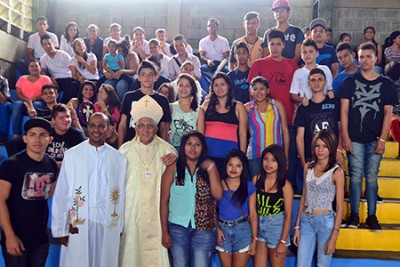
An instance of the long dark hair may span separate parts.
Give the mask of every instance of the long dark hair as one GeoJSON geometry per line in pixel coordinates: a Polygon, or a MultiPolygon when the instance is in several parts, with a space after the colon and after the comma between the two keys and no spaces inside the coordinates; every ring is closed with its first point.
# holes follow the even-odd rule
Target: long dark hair
{"type": "Polygon", "coordinates": [[[125,35],[123,39],[123,40],[117,43],[117,48],[121,48],[122,52],[122,54],[125,58],[128,55],[131,48],[131,41],[129,35],[125,35]]]}
{"type": "Polygon", "coordinates": [[[215,110],[217,104],[219,104],[219,101],[217,97],[214,92],[213,88],[215,80],[220,78],[224,79],[228,86],[228,92],[227,99],[225,107],[229,110],[233,105],[233,87],[232,82],[228,75],[222,72],[217,72],[212,78],[210,86],[211,95],[209,104],[209,108],[215,110]]]}
{"type": "Polygon", "coordinates": [[[96,86],[93,81],[86,80],[81,84],[77,97],[77,99],[81,102],[83,101],[83,97],[82,92],[85,85],[91,85],[93,88],[93,95],[91,99],[89,100],[93,103],[95,103],[97,99],[97,93],[96,86]]]}
{"type": "Polygon", "coordinates": [[[195,79],[190,75],[185,73],[181,73],[177,78],[177,85],[181,79],[186,79],[189,81],[191,88],[191,92],[192,100],[190,104],[190,108],[194,111],[196,111],[198,107],[197,91],[197,87],[195,81],[195,79]]]}
{"type": "MultiPolygon", "coordinates": [[[[225,159],[226,164],[225,165],[225,173],[229,161],[233,158],[239,158],[243,166],[243,168],[242,172],[240,176],[240,184],[238,188],[235,192],[232,197],[232,202],[238,204],[243,205],[245,202],[248,196],[248,189],[247,182],[251,179],[248,166],[248,160],[245,154],[245,153],[240,150],[236,149],[232,149],[227,155],[225,159]]],[[[223,180],[227,180],[227,175],[225,175],[224,177],[223,175],[223,180]]]]}
{"type": "Polygon", "coordinates": [[[336,158],[337,140],[336,135],[330,130],[325,129],[316,133],[313,138],[311,143],[312,155],[313,161],[309,164],[308,168],[311,169],[315,167],[318,161],[318,160],[315,154],[315,146],[318,139],[319,139],[325,143],[329,151],[329,158],[328,163],[324,171],[325,172],[329,170],[335,166],[336,162],[336,158]]]}
{"type": "Polygon", "coordinates": [[[183,181],[185,180],[185,169],[187,165],[185,150],[186,143],[187,143],[190,137],[196,137],[199,139],[202,146],[202,151],[199,158],[197,162],[197,166],[195,167],[199,167],[203,161],[207,158],[208,151],[206,142],[204,136],[198,131],[189,131],[182,136],[178,156],[177,163],[177,175],[176,179],[183,181]]]}
{"type": "Polygon", "coordinates": [[[263,166],[263,160],[267,153],[270,153],[275,159],[278,165],[277,174],[276,180],[273,187],[277,189],[277,191],[281,190],[285,184],[287,175],[287,165],[286,156],[282,147],[276,144],[272,144],[263,150],[261,158],[261,169],[259,178],[256,183],[256,188],[261,190],[264,191],[266,178],[267,178],[267,174],[263,166]]]}
{"type": "Polygon", "coordinates": [[[114,88],[114,87],[108,84],[102,84],[99,89],[101,88],[104,89],[104,90],[107,95],[107,99],[105,100],[105,104],[107,107],[108,112],[111,114],[113,113],[115,108],[116,108],[119,110],[121,106],[121,102],[118,97],[114,88]]]}
{"type": "Polygon", "coordinates": [[[75,40],[75,39],[80,37],[80,32],[78,24],[75,22],[69,22],[66,27],[64,32],[64,36],[69,43],[70,41],[70,43],[75,40]],[[77,31],[74,37],[73,36],[73,40],[70,40],[69,31],[70,28],[73,27],[74,25],[77,29],[77,31]]]}
{"type": "MultiPolygon", "coordinates": [[[[86,45],[83,39],[81,38],[76,38],[72,43],[72,47],[74,51],[77,55],[79,55],[76,50],[76,44],[79,42],[81,42],[85,48],[85,50],[83,54],[84,55],[80,55],[86,62],[88,58],[88,54],[86,49],[86,45]]],[[[78,66],[83,69],[85,69],[85,66],[80,62],[78,62],[78,66]]]]}
{"type": "Polygon", "coordinates": [[[375,40],[376,31],[374,27],[370,26],[369,26],[365,28],[364,27],[363,35],[364,33],[364,36],[367,31],[368,30],[372,30],[374,34],[374,39],[373,37],[372,42],[377,48],[377,42],[375,40]]]}

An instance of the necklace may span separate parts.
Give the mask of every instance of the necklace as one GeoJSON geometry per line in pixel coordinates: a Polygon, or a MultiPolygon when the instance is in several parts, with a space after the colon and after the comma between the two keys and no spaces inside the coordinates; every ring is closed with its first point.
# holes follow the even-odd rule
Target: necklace
{"type": "Polygon", "coordinates": [[[139,158],[141,162],[145,168],[145,170],[143,174],[144,176],[147,180],[151,177],[152,173],[149,169],[154,159],[159,147],[157,145],[157,147],[151,159],[150,163],[146,166],[146,164],[140,155],[140,154],[137,149],[135,145],[134,148],[139,157],[139,158]]]}

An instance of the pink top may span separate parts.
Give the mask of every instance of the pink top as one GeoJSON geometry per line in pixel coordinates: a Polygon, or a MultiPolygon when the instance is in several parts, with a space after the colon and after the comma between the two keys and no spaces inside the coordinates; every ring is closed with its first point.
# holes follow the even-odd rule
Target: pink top
{"type": "MultiPolygon", "coordinates": [[[[115,107],[111,115],[114,119],[116,123],[116,127],[117,126],[119,125],[120,115],[119,109],[116,107],[115,107]]],[[[102,112],[101,108],[100,107],[97,103],[94,104],[95,112],[102,112]]]]}
{"type": "Polygon", "coordinates": [[[42,91],[42,86],[48,84],[52,84],[51,80],[48,76],[44,75],[40,75],[40,77],[37,81],[33,82],[29,81],[28,79],[28,75],[24,75],[19,78],[16,84],[16,87],[21,89],[24,96],[30,99],[33,98],[40,96],[42,91]]]}

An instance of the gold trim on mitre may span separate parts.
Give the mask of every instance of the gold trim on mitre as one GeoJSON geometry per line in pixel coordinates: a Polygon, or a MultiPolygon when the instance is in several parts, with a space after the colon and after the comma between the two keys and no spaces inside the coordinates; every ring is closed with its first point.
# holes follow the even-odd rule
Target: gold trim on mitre
{"type": "Polygon", "coordinates": [[[161,119],[163,115],[163,111],[161,107],[151,96],[147,95],[145,95],[138,101],[132,106],[131,111],[130,113],[134,123],[137,123],[139,119],[144,118],[150,118],[152,119],[158,124],[161,119]]]}

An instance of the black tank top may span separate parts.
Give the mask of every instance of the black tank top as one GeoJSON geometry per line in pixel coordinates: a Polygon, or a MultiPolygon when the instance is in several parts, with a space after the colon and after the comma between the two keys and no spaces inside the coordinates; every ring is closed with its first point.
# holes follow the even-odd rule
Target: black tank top
{"type": "Polygon", "coordinates": [[[275,215],[283,211],[284,211],[284,200],[283,193],[282,189],[274,193],[264,192],[259,189],[257,189],[256,194],[257,212],[259,216],[268,216],[275,215]]]}

